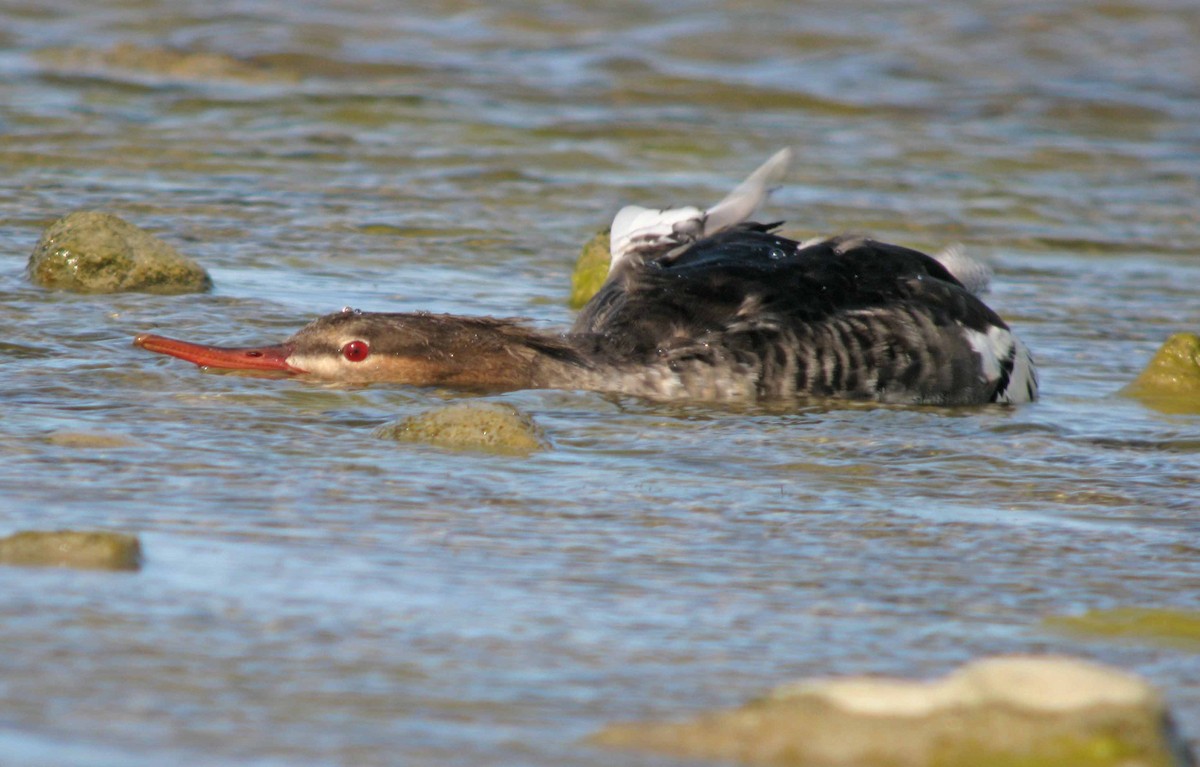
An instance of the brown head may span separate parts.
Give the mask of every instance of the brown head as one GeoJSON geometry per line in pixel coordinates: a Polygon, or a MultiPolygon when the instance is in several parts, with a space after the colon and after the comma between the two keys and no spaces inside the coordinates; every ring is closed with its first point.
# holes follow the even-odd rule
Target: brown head
{"type": "Polygon", "coordinates": [[[277,371],[348,383],[382,382],[478,389],[504,389],[535,388],[549,385],[544,379],[549,371],[585,365],[573,347],[562,338],[542,335],[512,320],[428,314],[367,313],[348,309],[317,319],[280,344],[266,347],[234,348],[198,345],[150,334],[136,336],[135,345],[153,352],[171,355],[210,368],[277,371]]]}

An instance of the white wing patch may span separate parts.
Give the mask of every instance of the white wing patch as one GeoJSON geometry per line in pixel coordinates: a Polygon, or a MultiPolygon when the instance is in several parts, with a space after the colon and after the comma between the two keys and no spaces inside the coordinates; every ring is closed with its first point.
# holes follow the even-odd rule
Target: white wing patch
{"type": "Polygon", "coordinates": [[[1018,403],[1029,402],[1036,398],[1038,385],[1031,355],[1025,345],[1007,329],[992,325],[986,333],[969,328],[961,327],[967,342],[980,358],[982,378],[989,383],[1001,382],[992,401],[1003,403],[1018,403]]]}
{"type": "Polygon", "coordinates": [[[963,326],[963,332],[971,348],[979,355],[981,363],[981,373],[984,379],[989,382],[995,381],[1000,379],[1002,372],[1001,363],[1011,358],[1013,350],[1013,336],[1008,330],[995,326],[991,326],[986,334],[963,326]]]}

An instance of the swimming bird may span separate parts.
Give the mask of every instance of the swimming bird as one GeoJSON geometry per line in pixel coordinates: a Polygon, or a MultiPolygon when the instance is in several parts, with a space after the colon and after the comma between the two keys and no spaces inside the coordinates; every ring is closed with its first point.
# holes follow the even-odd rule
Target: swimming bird
{"type": "MultiPolygon", "coordinates": [[[[663,400],[754,401],[836,398],[898,403],[952,405],[1028,402],[1037,397],[1037,378],[1031,355],[1002,319],[938,259],[905,247],[849,235],[797,241],[778,234],[778,225],[748,222],[792,157],[786,150],[773,157],[721,202],[703,211],[693,206],[657,210],[630,206],[617,214],[611,231],[612,263],[607,280],[566,333],[546,333],[517,320],[424,313],[375,313],[348,309],[318,318],[278,345],[248,348],[206,346],[144,333],[134,340],[139,347],[213,368],[272,371],[346,383],[391,383],[491,391],[542,388],[592,390],[663,400]]],[[[981,273],[978,265],[951,250],[946,261],[976,283],[981,273]]]]}

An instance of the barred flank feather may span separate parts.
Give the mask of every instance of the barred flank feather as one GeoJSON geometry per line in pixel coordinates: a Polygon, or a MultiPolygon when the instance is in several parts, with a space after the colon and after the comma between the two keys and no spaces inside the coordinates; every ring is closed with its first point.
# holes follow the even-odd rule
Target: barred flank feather
{"type": "Polygon", "coordinates": [[[620,389],[650,397],[744,398],[831,397],[914,403],[957,404],[1030,401],[1036,397],[1037,383],[1031,357],[1006,324],[936,259],[912,250],[859,237],[838,237],[799,243],[773,233],[771,225],[743,224],[680,249],[661,244],[659,251],[622,265],[579,316],[570,336],[589,349],[593,359],[622,370],[620,389]]]}

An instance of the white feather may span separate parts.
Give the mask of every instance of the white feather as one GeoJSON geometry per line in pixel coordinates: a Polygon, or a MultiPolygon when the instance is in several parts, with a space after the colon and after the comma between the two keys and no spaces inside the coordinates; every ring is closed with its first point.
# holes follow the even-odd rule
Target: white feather
{"type": "Polygon", "coordinates": [[[1031,353],[1023,343],[1014,336],[1013,340],[1015,348],[1014,363],[1008,387],[1001,393],[997,401],[1007,403],[1018,403],[1029,402],[1036,399],[1038,391],[1038,383],[1031,353]]]}
{"type": "Polygon", "coordinates": [[[961,243],[956,243],[939,252],[934,256],[971,294],[980,295],[988,291],[992,276],[992,270],[988,265],[966,254],[965,250],[961,243]]]}
{"type": "Polygon", "coordinates": [[[990,383],[998,380],[1001,376],[1001,364],[1012,355],[1014,338],[1009,330],[996,326],[991,326],[986,333],[969,328],[963,327],[963,331],[968,343],[979,356],[981,361],[981,372],[984,379],[990,383]]]}
{"type": "Polygon", "coordinates": [[[678,234],[700,233],[704,232],[704,212],[693,206],[659,210],[630,205],[623,208],[618,212],[611,226],[610,241],[610,272],[624,259],[640,248],[659,245],[677,241],[678,234]]]}
{"type": "Polygon", "coordinates": [[[986,333],[965,327],[961,328],[968,343],[980,357],[982,378],[989,383],[997,382],[1002,377],[1002,367],[1012,362],[1007,385],[996,393],[995,401],[1002,403],[1020,403],[1032,401],[1036,397],[1038,385],[1031,355],[1023,343],[1006,328],[991,326],[986,333]]]}
{"type": "Polygon", "coordinates": [[[765,203],[769,195],[784,179],[794,156],[793,150],[785,148],[775,154],[753,172],[737,187],[724,198],[706,211],[705,234],[711,234],[725,229],[747,220],[765,203]]]}
{"type": "Polygon", "coordinates": [[[752,173],[722,200],[704,211],[694,206],[664,209],[655,209],[632,205],[622,208],[615,217],[610,230],[610,272],[639,249],[688,242],[714,234],[749,219],[766,200],[773,188],[782,181],[793,158],[792,149],[785,148],[774,155],[752,173]]]}

